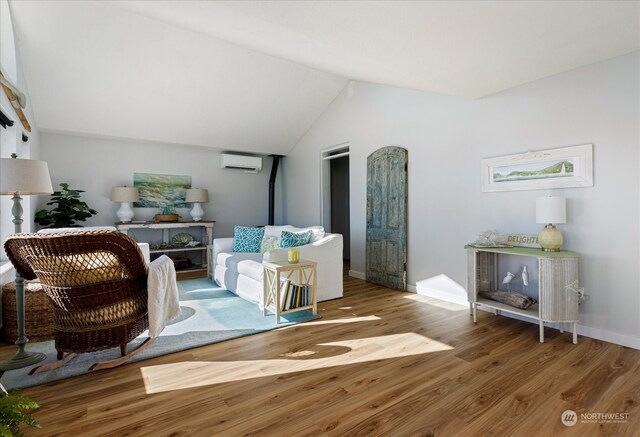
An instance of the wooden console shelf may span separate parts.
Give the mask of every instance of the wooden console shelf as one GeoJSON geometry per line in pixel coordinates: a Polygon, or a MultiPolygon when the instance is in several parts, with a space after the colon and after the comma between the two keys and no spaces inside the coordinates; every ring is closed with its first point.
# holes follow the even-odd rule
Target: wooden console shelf
{"type": "Polygon", "coordinates": [[[133,229],[153,229],[162,231],[162,240],[166,247],[150,249],[150,254],[171,254],[191,252],[202,252],[202,264],[191,268],[181,269],[177,269],[177,277],[179,280],[206,277],[210,276],[209,268],[210,264],[208,259],[209,255],[208,247],[212,245],[214,221],[199,221],[159,222],[151,221],[149,222],[141,222],[115,223],[116,229],[123,233],[128,235],[128,232],[133,229]],[[175,229],[194,228],[201,228],[203,232],[203,236],[206,235],[206,245],[202,245],[193,247],[176,247],[170,245],[170,231],[175,229]]]}
{"type": "Polygon", "coordinates": [[[578,272],[578,254],[570,251],[550,252],[544,252],[539,249],[515,247],[507,248],[478,247],[467,245],[468,259],[468,275],[467,285],[468,299],[474,323],[477,321],[477,309],[478,305],[492,309],[497,313],[504,312],[523,316],[539,321],[539,328],[540,342],[544,342],[544,322],[559,323],[561,332],[563,323],[571,323],[573,328],[573,343],[577,345],[577,323],[579,319],[578,272]],[[501,255],[511,255],[537,258],[538,266],[538,303],[526,309],[518,308],[480,296],[479,293],[498,290],[500,285],[498,273],[499,259],[501,255]]]}

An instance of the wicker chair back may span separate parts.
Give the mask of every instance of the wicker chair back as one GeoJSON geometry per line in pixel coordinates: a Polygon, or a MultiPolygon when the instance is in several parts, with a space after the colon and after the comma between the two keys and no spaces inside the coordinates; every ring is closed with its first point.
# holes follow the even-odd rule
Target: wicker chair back
{"type": "Polygon", "coordinates": [[[120,346],[122,350],[126,350],[126,344],[148,328],[147,299],[147,268],[142,254],[134,240],[118,231],[82,231],[72,233],[50,234],[17,234],[10,237],[5,243],[4,247],[8,257],[22,277],[29,280],[39,278],[44,291],[51,300],[54,308],[54,329],[55,343],[59,359],[63,352],[91,352],[120,346]]]}

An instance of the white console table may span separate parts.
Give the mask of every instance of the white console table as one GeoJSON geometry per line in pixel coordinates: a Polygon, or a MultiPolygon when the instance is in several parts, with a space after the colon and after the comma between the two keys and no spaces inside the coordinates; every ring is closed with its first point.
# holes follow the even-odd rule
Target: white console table
{"type": "Polygon", "coordinates": [[[554,252],[545,252],[539,249],[518,247],[508,248],[478,247],[467,245],[468,259],[467,292],[474,323],[477,322],[477,305],[493,309],[497,315],[500,311],[524,316],[539,321],[540,342],[544,342],[544,322],[559,323],[561,332],[563,323],[571,323],[573,327],[573,343],[577,345],[577,323],[579,319],[579,297],[577,292],[578,282],[578,253],[566,251],[554,252]],[[500,285],[498,274],[499,258],[504,255],[520,256],[537,258],[538,264],[538,280],[539,288],[538,303],[526,309],[521,309],[482,297],[478,293],[498,290],[500,285]]]}
{"type": "Polygon", "coordinates": [[[209,268],[210,264],[208,260],[209,255],[208,246],[212,246],[214,221],[203,221],[157,222],[152,221],[148,222],[115,223],[116,230],[128,235],[128,232],[133,229],[154,229],[162,231],[162,240],[166,247],[150,249],[150,254],[165,254],[196,251],[202,253],[202,264],[193,268],[177,271],[177,275],[178,279],[189,279],[193,278],[206,277],[210,275],[209,268]],[[194,247],[174,247],[170,245],[170,230],[186,228],[201,228],[206,236],[206,244],[202,244],[194,247]]]}

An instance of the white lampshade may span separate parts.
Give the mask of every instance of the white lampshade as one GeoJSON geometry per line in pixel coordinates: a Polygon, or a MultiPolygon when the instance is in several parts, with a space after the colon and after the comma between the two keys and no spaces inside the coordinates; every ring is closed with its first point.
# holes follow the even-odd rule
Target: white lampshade
{"type": "Polygon", "coordinates": [[[115,202],[135,202],[139,200],[139,192],[137,187],[128,187],[125,186],[121,187],[113,187],[111,194],[111,200],[115,202]]]}
{"type": "Polygon", "coordinates": [[[43,161],[26,159],[10,158],[0,158],[0,195],[14,195],[12,194],[25,195],[52,194],[53,190],[47,163],[43,161]]]}
{"type": "Polygon", "coordinates": [[[208,194],[208,190],[206,189],[192,188],[194,189],[187,189],[186,194],[185,203],[193,203],[195,202],[200,203],[206,203],[209,201],[208,194]]]}
{"type": "Polygon", "coordinates": [[[538,197],[536,200],[536,223],[553,224],[562,224],[566,223],[566,198],[562,197],[553,197],[538,197]]]}

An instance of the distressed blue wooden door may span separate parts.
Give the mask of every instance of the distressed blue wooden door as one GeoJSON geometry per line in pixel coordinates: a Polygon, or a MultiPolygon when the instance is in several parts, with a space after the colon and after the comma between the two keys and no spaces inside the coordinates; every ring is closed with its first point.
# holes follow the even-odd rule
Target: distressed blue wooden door
{"type": "Polygon", "coordinates": [[[407,149],[393,146],[380,149],[371,154],[367,159],[367,223],[366,246],[366,280],[378,284],[400,290],[406,290],[407,219],[407,149]]]}

